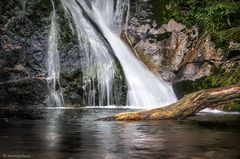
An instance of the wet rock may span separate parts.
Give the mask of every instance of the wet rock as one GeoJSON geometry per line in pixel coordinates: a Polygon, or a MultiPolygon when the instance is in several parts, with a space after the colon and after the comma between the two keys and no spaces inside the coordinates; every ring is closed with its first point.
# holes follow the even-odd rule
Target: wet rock
{"type": "Polygon", "coordinates": [[[209,34],[203,34],[196,42],[195,46],[193,47],[187,52],[179,66],[177,74],[176,79],[175,81],[188,80],[195,80],[200,78],[204,76],[210,75],[211,71],[214,67],[219,66],[222,62],[221,50],[216,50],[215,45],[211,40],[211,38],[209,34]]]}
{"type": "MultiPolygon", "coordinates": [[[[28,0],[30,1],[22,0],[4,0],[0,2],[0,73],[1,93],[3,93],[1,97],[4,101],[5,106],[16,105],[31,105],[31,99],[34,104],[44,102],[44,97],[47,93],[42,90],[48,91],[47,83],[38,81],[31,79],[37,79],[47,77],[47,67],[48,45],[48,35],[50,30],[52,6],[51,1],[47,0],[28,0]],[[21,92],[26,93],[24,100],[20,100],[21,92]],[[29,89],[34,89],[31,91],[39,90],[39,93],[31,93],[29,89]],[[16,99],[11,99],[11,96],[16,96],[16,99]],[[27,96],[30,96],[28,102],[27,98],[27,96]],[[23,84],[26,87],[22,87],[23,84]],[[38,98],[39,95],[42,98],[38,98]]],[[[59,36],[59,47],[58,45],[61,63],[61,74],[69,73],[72,74],[81,70],[82,66],[82,61],[84,61],[84,55],[81,49],[79,49],[79,45],[76,41],[76,36],[69,27],[69,20],[64,17],[62,8],[59,2],[56,2],[57,16],[59,36]]],[[[62,89],[68,92],[81,87],[80,82],[76,88],[74,84],[64,84],[66,87],[62,89]]],[[[74,96],[69,94],[66,98],[77,100],[76,93],[74,96]]],[[[61,79],[63,84],[66,80],[64,75],[61,79]]],[[[82,97],[82,94],[77,94],[79,99],[82,97]]],[[[77,79],[73,79],[73,81],[77,81],[77,79]]]]}
{"type": "Polygon", "coordinates": [[[184,95],[197,91],[205,89],[220,87],[223,87],[233,85],[240,82],[240,58],[232,58],[234,59],[225,60],[222,62],[220,66],[215,67],[209,76],[205,76],[195,80],[196,81],[188,80],[178,81],[173,84],[174,91],[178,98],[182,98],[184,95]]]}
{"type": "Polygon", "coordinates": [[[76,44],[69,44],[67,45],[65,44],[66,47],[62,50],[60,51],[60,55],[61,63],[60,61],[61,67],[61,71],[64,75],[64,73],[68,73],[72,72],[73,73],[82,69],[84,59],[84,55],[82,50],[80,50],[79,46],[76,42],[76,44]]]}
{"type": "Polygon", "coordinates": [[[47,84],[46,80],[35,77],[41,74],[46,74],[47,41],[50,21],[51,7],[51,2],[47,0],[26,1],[14,0],[4,0],[0,2],[0,75],[0,107],[12,108],[17,110],[31,108],[38,106],[43,106],[46,97],[48,93],[47,84]]]}
{"type": "Polygon", "coordinates": [[[237,59],[240,58],[240,43],[234,42],[235,41],[230,41],[228,50],[227,57],[225,57],[229,60],[230,59],[235,59],[233,58],[237,59]]]}
{"type": "Polygon", "coordinates": [[[47,83],[46,79],[42,78],[22,78],[24,79],[10,81],[4,82],[0,82],[0,107],[5,107],[10,108],[8,107],[19,108],[30,108],[42,106],[46,105],[45,100],[48,94],[47,83]]]}
{"type": "Polygon", "coordinates": [[[213,42],[211,42],[211,37],[207,34],[199,35],[198,27],[194,26],[188,28],[172,19],[169,20],[167,24],[158,25],[155,19],[154,6],[151,5],[151,0],[142,2],[140,6],[136,1],[134,7],[131,11],[127,32],[125,36],[129,44],[133,49],[139,58],[141,60],[147,65],[149,69],[155,72],[161,73],[162,77],[167,81],[174,82],[184,80],[194,80],[210,74],[213,65],[218,65],[222,58],[220,55],[221,50],[217,50],[213,42]],[[145,12],[141,12],[144,8],[145,12]]]}
{"type": "MultiPolygon", "coordinates": [[[[16,65],[22,65],[30,76],[34,76],[46,73],[46,55],[47,46],[48,32],[50,21],[49,16],[51,12],[51,3],[45,0],[29,1],[10,0],[8,1],[1,1],[0,4],[1,9],[0,14],[2,22],[0,26],[1,30],[0,43],[1,44],[0,51],[0,68],[1,68],[0,72],[4,72],[1,70],[11,69],[13,70],[16,65]]],[[[1,78],[2,76],[0,74],[0,81],[22,78],[17,73],[16,76],[13,73],[10,78],[1,78]]]]}

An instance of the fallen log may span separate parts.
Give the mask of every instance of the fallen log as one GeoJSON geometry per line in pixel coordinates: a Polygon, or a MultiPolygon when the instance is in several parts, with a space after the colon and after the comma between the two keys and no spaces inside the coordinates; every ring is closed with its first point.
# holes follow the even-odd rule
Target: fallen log
{"type": "Polygon", "coordinates": [[[240,101],[240,82],[239,84],[233,85],[231,86],[218,88],[210,89],[203,90],[192,93],[185,96],[177,102],[168,106],[160,108],[153,109],[148,111],[136,112],[122,113],[112,116],[99,119],[100,120],[111,121],[136,120],[157,120],[178,119],[185,119],[189,117],[194,115],[200,111],[208,107],[212,107],[225,104],[232,102],[240,101]]]}

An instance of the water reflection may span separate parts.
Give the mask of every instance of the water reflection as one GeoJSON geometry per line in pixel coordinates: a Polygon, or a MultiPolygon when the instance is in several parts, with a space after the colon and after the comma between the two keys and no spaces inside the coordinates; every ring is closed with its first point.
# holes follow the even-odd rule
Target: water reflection
{"type": "Polygon", "coordinates": [[[223,116],[212,115],[204,116],[198,116],[186,121],[160,121],[138,122],[113,122],[95,121],[93,120],[105,116],[111,115],[120,111],[126,111],[128,110],[107,109],[109,110],[97,109],[86,109],[67,110],[48,110],[44,119],[34,120],[29,120],[9,119],[9,127],[0,127],[0,153],[13,154],[27,154],[34,158],[86,158],[90,159],[101,158],[111,159],[126,158],[240,158],[240,146],[238,141],[240,133],[239,115],[223,116]]]}

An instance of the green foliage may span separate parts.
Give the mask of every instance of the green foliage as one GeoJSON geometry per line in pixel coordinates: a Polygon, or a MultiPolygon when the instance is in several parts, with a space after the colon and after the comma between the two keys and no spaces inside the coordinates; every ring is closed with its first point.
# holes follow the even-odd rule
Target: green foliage
{"type": "Polygon", "coordinates": [[[191,93],[193,92],[204,89],[214,88],[228,86],[235,84],[240,82],[240,67],[236,65],[229,71],[227,71],[221,68],[215,69],[211,75],[202,77],[203,78],[198,79],[195,81],[185,81],[181,82],[176,86],[178,90],[182,91],[184,95],[185,94],[191,93]]]}
{"type": "Polygon", "coordinates": [[[225,48],[232,38],[235,42],[240,42],[240,20],[239,22],[240,14],[240,1],[226,0],[214,0],[210,1],[204,0],[203,1],[197,0],[172,0],[169,2],[171,6],[169,11],[168,18],[173,18],[182,23],[188,26],[193,26],[191,25],[197,24],[200,28],[202,32],[207,31],[211,33],[217,45],[221,47],[225,48]]]}
{"type": "MultiPolygon", "coordinates": [[[[209,32],[217,46],[227,50],[230,41],[232,40],[239,43],[240,41],[240,1],[230,0],[192,0],[170,0],[170,7],[169,11],[168,18],[172,18],[184,24],[188,27],[190,27],[197,24],[200,29],[200,33],[209,32]]],[[[213,88],[228,86],[240,82],[240,69],[239,64],[236,64],[230,68],[232,69],[226,70],[220,68],[216,68],[210,76],[203,77],[195,81],[185,81],[181,82],[176,86],[176,90],[179,91],[179,96],[197,91],[199,90],[213,88]]],[[[227,105],[222,109],[227,110],[231,110],[240,111],[240,102],[235,102],[227,105]]]]}
{"type": "Polygon", "coordinates": [[[192,87],[194,90],[195,91],[203,89],[214,88],[227,86],[238,83],[240,80],[240,68],[235,67],[235,70],[234,68],[230,71],[226,71],[222,69],[218,69],[213,72],[210,76],[206,76],[199,79],[194,82],[193,81],[192,87]]]}
{"type": "Polygon", "coordinates": [[[153,11],[155,16],[154,17],[156,21],[159,24],[157,25],[161,25],[168,22],[169,18],[168,20],[168,15],[169,13],[166,7],[169,1],[165,0],[153,0],[152,3],[152,4],[154,7],[153,11]]]}
{"type": "Polygon", "coordinates": [[[223,110],[226,111],[240,111],[240,103],[238,102],[232,102],[223,107],[223,110]]]}

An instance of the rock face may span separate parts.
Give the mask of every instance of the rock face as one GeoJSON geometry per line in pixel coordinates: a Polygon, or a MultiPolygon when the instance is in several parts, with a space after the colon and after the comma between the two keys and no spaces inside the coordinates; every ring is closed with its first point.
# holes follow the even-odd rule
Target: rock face
{"type": "Polygon", "coordinates": [[[175,82],[183,80],[194,80],[199,78],[210,74],[213,65],[218,65],[222,58],[220,55],[220,50],[216,50],[214,43],[211,42],[211,37],[207,34],[199,35],[198,27],[194,26],[188,29],[182,24],[178,23],[171,18],[167,24],[160,25],[155,21],[153,12],[154,8],[152,4],[151,0],[147,1],[142,1],[140,6],[137,2],[131,2],[135,4],[135,8],[132,8],[128,25],[128,29],[126,35],[125,35],[128,40],[129,45],[133,48],[139,59],[143,61],[152,71],[161,73],[164,79],[171,82],[175,82]]]}
{"type": "MultiPolygon", "coordinates": [[[[5,106],[19,105],[20,106],[46,105],[44,100],[48,95],[48,91],[46,79],[47,75],[47,63],[48,37],[50,29],[52,6],[51,1],[47,0],[4,0],[0,2],[0,78],[0,98],[3,100],[0,103],[0,107],[5,106]],[[14,90],[16,91],[8,91],[8,89],[14,90]]],[[[57,20],[59,24],[59,51],[61,62],[61,66],[62,74],[66,73],[77,72],[81,69],[81,63],[83,56],[78,44],[75,39],[73,34],[70,30],[68,21],[63,15],[59,1],[56,1],[58,19],[57,20]]],[[[63,83],[65,79],[62,79],[63,83]]]]}
{"type": "Polygon", "coordinates": [[[43,104],[46,96],[48,92],[46,80],[38,78],[37,77],[45,76],[46,72],[47,45],[50,20],[49,16],[51,11],[51,5],[50,1],[46,0],[27,1],[13,0],[4,0],[0,2],[0,75],[0,99],[1,97],[0,107],[25,107],[43,104]]]}
{"type": "Polygon", "coordinates": [[[45,63],[47,46],[48,30],[50,22],[49,15],[51,11],[51,4],[48,0],[26,1],[11,0],[7,1],[0,1],[0,8],[1,6],[0,14],[1,18],[0,27],[1,44],[0,53],[0,60],[1,58],[0,66],[1,70],[11,69],[15,69],[16,65],[22,65],[29,76],[34,76],[46,73],[46,67],[45,63]]]}
{"type": "Polygon", "coordinates": [[[41,78],[24,78],[22,79],[5,82],[0,82],[0,95],[1,93],[0,100],[0,106],[3,107],[9,107],[19,109],[23,109],[42,106],[46,104],[45,101],[47,94],[48,96],[47,86],[47,82],[45,79],[41,78]]]}

